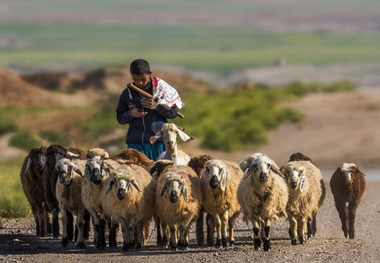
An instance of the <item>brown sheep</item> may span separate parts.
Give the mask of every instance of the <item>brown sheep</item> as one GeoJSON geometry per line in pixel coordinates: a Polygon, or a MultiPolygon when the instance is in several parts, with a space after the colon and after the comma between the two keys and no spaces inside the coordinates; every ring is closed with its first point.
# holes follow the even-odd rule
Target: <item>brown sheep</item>
{"type": "MultiPolygon", "coordinates": [[[[315,236],[317,229],[317,218],[315,214],[313,218],[310,222],[309,220],[307,225],[308,231],[308,236],[309,238],[313,236],[315,236]]],[[[310,158],[304,155],[300,152],[299,152],[292,154],[290,157],[289,162],[294,161],[308,161],[315,165],[310,158]]],[[[323,179],[320,181],[322,192],[322,194],[319,201],[318,207],[320,207],[322,205],[326,195],[326,188],[323,179]]]]}
{"type": "Polygon", "coordinates": [[[45,198],[43,186],[43,175],[42,168],[45,157],[46,147],[36,147],[31,149],[29,153],[25,158],[21,169],[20,176],[21,181],[23,190],[28,201],[31,207],[32,212],[36,223],[36,234],[42,237],[44,237],[46,233],[51,232],[51,224],[50,229],[46,229],[49,227],[47,218],[48,214],[47,208],[45,204],[45,198]]]}
{"type": "Polygon", "coordinates": [[[355,221],[356,211],[359,204],[360,204],[361,198],[364,192],[366,184],[365,176],[363,172],[353,163],[343,163],[337,169],[332,176],[330,182],[330,186],[334,197],[335,203],[336,208],[337,208],[342,225],[342,229],[346,238],[354,239],[355,235],[355,221]],[[348,203],[348,206],[345,204],[348,203]]]}
{"type": "Polygon", "coordinates": [[[200,180],[194,171],[190,167],[183,165],[175,165],[171,166],[168,166],[159,177],[157,181],[156,193],[156,212],[162,223],[170,228],[170,243],[172,250],[183,249],[187,249],[189,244],[189,232],[191,223],[197,219],[199,212],[202,198],[201,185],[200,180]]]}
{"type": "MultiPolygon", "coordinates": [[[[204,167],[204,165],[210,160],[214,158],[208,155],[200,155],[190,159],[188,166],[192,168],[195,171],[200,179],[203,173],[204,167]]],[[[204,236],[203,229],[204,213],[206,212],[203,206],[202,205],[196,224],[196,233],[198,245],[201,246],[204,244],[204,236]]],[[[206,213],[207,236],[206,238],[208,247],[209,246],[213,246],[214,240],[215,226],[213,217],[208,213],[206,213]]]]}
{"type": "Polygon", "coordinates": [[[146,155],[135,149],[129,148],[128,149],[124,149],[120,151],[115,155],[111,156],[110,158],[121,163],[125,163],[129,164],[132,163],[140,166],[147,170],[149,169],[153,162],[153,160],[150,160],[146,155]]]}

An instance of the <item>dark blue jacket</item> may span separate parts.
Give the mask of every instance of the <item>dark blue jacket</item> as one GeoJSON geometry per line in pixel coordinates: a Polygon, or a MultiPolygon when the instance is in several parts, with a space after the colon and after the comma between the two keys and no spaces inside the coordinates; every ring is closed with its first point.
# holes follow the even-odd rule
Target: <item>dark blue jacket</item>
{"type": "MultiPolygon", "coordinates": [[[[117,115],[117,120],[121,125],[129,124],[129,127],[126,138],[126,144],[137,143],[139,144],[144,143],[150,143],[149,140],[150,137],[155,135],[155,133],[152,129],[152,123],[159,121],[163,122],[167,122],[167,119],[173,119],[177,116],[178,112],[176,107],[169,110],[161,106],[157,106],[155,110],[143,108],[140,100],[144,97],[143,95],[134,90],[127,87],[123,91],[120,96],[116,111],[117,115]],[[136,118],[133,116],[131,111],[133,107],[137,107],[138,109],[142,109],[149,113],[142,118],[136,118]]],[[[145,91],[152,95],[153,88],[152,79],[151,79],[145,91]]]]}

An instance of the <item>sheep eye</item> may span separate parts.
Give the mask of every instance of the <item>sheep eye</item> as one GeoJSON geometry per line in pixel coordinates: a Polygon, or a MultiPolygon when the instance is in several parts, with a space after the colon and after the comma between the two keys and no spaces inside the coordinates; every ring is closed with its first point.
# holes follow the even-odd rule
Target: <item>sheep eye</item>
{"type": "Polygon", "coordinates": [[[207,173],[209,173],[209,168],[207,166],[206,169],[207,173]]]}

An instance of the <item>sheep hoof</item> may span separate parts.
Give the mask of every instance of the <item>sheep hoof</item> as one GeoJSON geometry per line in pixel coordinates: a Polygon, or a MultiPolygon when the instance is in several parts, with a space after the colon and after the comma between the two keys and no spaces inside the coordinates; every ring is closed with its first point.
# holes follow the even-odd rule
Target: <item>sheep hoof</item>
{"type": "Polygon", "coordinates": [[[259,238],[255,239],[254,240],[254,249],[256,250],[260,250],[261,248],[261,239],[259,238]]]}
{"type": "Polygon", "coordinates": [[[222,238],[222,243],[223,247],[227,247],[228,246],[228,242],[227,238],[222,238]]]}
{"type": "Polygon", "coordinates": [[[64,237],[66,238],[62,238],[62,247],[67,247],[68,243],[69,243],[69,241],[68,237],[64,237]]]}
{"type": "Polygon", "coordinates": [[[207,239],[207,246],[213,246],[214,244],[214,240],[212,239],[207,239]]]}
{"type": "Polygon", "coordinates": [[[234,247],[233,246],[235,245],[235,241],[234,240],[230,240],[229,242],[230,246],[234,247]]]}
{"type": "Polygon", "coordinates": [[[301,238],[299,243],[301,244],[305,244],[306,242],[306,240],[302,239],[301,238]]]}
{"type": "Polygon", "coordinates": [[[125,252],[127,252],[129,249],[129,243],[123,243],[122,251],[125,252]]]}
{"type": "Polygon", "coordinates": [[[136,250],[140,250],[142,248],[142,244],[141,243],[137,243],[136,246],[136,250]]]}
{"type": "Polygon", "coordinates": [[[85,242],[82,242],[78,243],[75,247],[78,249],[85,249],[86,247],[84,243],[85,242]]]}
{"type": "Polygon", "coordinates": [[[216,242],[215,248],[220,248],[222,243],[222,240],[220,239],[219,238],[216,242]]]}
{"type": "Polygon", "coordinates": [[[271,249],[270,240],[268,239],[269,240],[264,240],[264,246],[263,244],[264,250],[265,251],[270,251],[271,249]]]}
{"type": "Polygon", "coordinates": [[[171,248],[172,251],[178,251],[178,246],[176,245],[172,245],[171,248]]]}
{"type": "Polygon", "coordinates": [[[297,245],[297,240],[296,239],[292,239],[291,244],[293,245],[297,245]]]}

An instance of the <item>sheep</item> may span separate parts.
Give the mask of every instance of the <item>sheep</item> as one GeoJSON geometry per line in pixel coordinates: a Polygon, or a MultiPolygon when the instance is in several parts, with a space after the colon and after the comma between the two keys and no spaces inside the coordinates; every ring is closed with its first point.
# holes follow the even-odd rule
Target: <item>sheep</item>
{"type": "Polygon", "coordinates": [[[241,208],[237,199],[237,189],[243,176],[243,172],[237,164],[231,161],[215,159],[211,159],[206,163],[202,178],[202,191],[203,195],[202,204],[206,211],[213,217],[216,228],[217,235],[216,248],[220,248],[220,246],[226,247],[229,240],[230,246],[234,245],[234,226],[236,218],[240,215],[241,208]],[[227,223],[229,228],[229,235],[227,241],[227,223]]]}
{"type": "Polygon", "coordinates": [[[131,165],[118,168],[111,173],[107,181],[107,188],[102,203],[105,213],[113,219],[121,224],[123,237],[123,251],[126,251],[136,245],[136,249],[140,249],[143,242],[142,230],[143,230],[144,219],[149,222],[150,218],[138,217],[142,209],[140,202],[146,188],[152,179],[149,173],[143,168],[137,165],[131,164],[131,165]],[[135,240],[135,230],[137,230],[137,240],[135,240]]]}
{"type": "MultiPolygon", "coordinates": [[[[317,221],[316,213],[311,221],[308,221],[307,227],[308,231],[308,238],[315,236],[317,229],[317,224],[316,219],[317,221]]],[[[315,165],[310,158],[304,155],[300,152],[296,152],[291,155],[289,161],[309,161],[313,164],[315,165]]],[[[326,188],[323,179],[320,180],[320,181],[322,192],[322,194],[319,201],[318,207],[320,207],[323,203],[325,198],[326,192],[326,188]]]]}
{"type": "Polygon", "coordinates": [[[366,184],[365,176],[363,172],[353,163],[342,163],[337,169],[332,176],[330,182],[330,187],[334,197],[336,209],[337,209],[342,224],[342,228],[345,238],[349,237],[350,239],[354,239],[355,235],[355,221],[356,211],[359,204],[360,204],[361,198],[364,192],[366,184]],[[348,206],[345,204],[348,203],[348,206]]]}
{"type": "Polygon", "coordinates": [[[309,161],[289,161],[283,168],[285,178],[286,178],[289,191],[289,200],[286,209],[290,226],[290,230],[289,231],[292,245],[296,245],[299,240],[299,244],[305,244],[307,237],[308,239],[307,230],[307,226],[317,213],[322,194],[321,180],[323,180],[320,170],[313,164],[309,161]]]}
{"type": "Polygon", "coordinates": [[[165,159],[172,160],[178,165],[187,165],[191,157],[181,150],[178,150],[177,145],[177,135],[184,141],[186,142],[195,138],[191,137],[184,133],[182,129],[178,127],[173,123],[164,123],[158,130],[155,136],[150,137],[150,143],[154,143],[160,138],[162,138],[166,149],[158,158],[158,160],[165,159]]]}
{"type": "MultiPolygon", "coordinates": [[[[240,166],[241,170],[244,172],[250,167],[256,158],[260,156],[264,156],[266,154],[260,153],[255,153],[247,156],[243,159],[239,166],[240,166]]],[[[271,166],[274,167],[273,171],[278,171],[279,169],[277,165],[274,161],[269,158],[270,161],[272,161],[271,166]]]]}
{"type": "Polygon", "coordinates": [[[239,185],[237,193],[237,197],[242,209],[245,220],[249,220],[253,223],[254,243],[254,250],[260,250],[262,241],[263,240],[263,247],[264,251],[268,251],[271,249],[270,238],[270,233],[271,223],[283,217],[286,217],[286,207],[288,200],[288,189],[284,178],[279,175],[280,173],[273,164],[275,162],[265,155],[259,155],[247,169],[245,170],[244,175],[239,185]]]}
{"type": "MultiPolygon", "coordinates": [[[[201,178],[203,173],[204,167],[204,165],[210,160],[214,158],[208,155],[198,155],[200,156],[192,157],[187,165],[192,168],[195,171],[199,178],[201,178]]],[[[202,205],[196,224],[196,233],[198,245],[201,246],[204,244],[204,236],[203,229],[204,213],[206,212],[203,206],[202,205]]],[[[213,246],[214,240],[215,225],[214,222],[213,218],[208,212],[206,216],[207,233],[207,237],[206,238],[208,247],[209,246],[213,246]]]]}
{"type": "Polygon", "coordinates": [[[120,163],[124,164],[128,164],[133,163],[142,167],[148,171],[151,166],[153,162],[153,160],[151,160],[144,154],[135,149],[131,148],[127,148],[129,149],[124,149],[118,152],[117,154],[110,157],[111,159],[115,160],[120,163]]]}
{"type": "Polygon", "coordinates": [[[187,249],[189,244],[189,230],[192,222],[196,220],[199,214],[202,197],[200,180],[194,171],[190,167],[183,165],[173,165],[167,167],[158,178],[155,195],[156,195],[156,212],[163,225],[167,225],[170,229],[170,241],[171,249],[175,251],[178,249],[187,249]],[[178,231],[179,233],[179,242],[178,239],[178,231]]]}
{"type": "MultiPolygon", "coordinates": [[[[101,197],[107,186],[106,182],[112,169],[118,169],[121,165],[115,161],[108,159],[103,159],[102,156],[109,157],[108,153],[103,149],[99,148],[88,150],[87,158],[91,156],[94,157],[87,160],[82,187],[82,201],[85,207],[89,212],[95,226],[94,237],[97,249],[104,249],[106,245],[104,231],[107,216],[103,214],[102,197],[101,197]]],[[[117,245],[116,236],[117,225],[113,224],[110,228],[109,239],[109,246],[114,249],[117,245]]]]}
{"type": "Polygon", "coordinates": [[[33,215],[35,220],[36,226],[36,234],[42,237],[44,237],[46,233],[51,232],[51,224],[49,230],[47,229],[48,225],[48,219],[47,221],[48,212],[45,203],[44,189],[40,186],[43,185],[43,179],[42,166],[46,157],[45,155],[46,147],[35,147],[30,150],[29,154],[25,158],[21,170],[20,174],[20,178],[22,185],[23,190],[26,197],[31,207],[33,215]]]}
{"type": "Polygon", "coordinates": [[[54,170],[54,174],[59,179],[56,185],[56,195],[61,213],[62,217],[63,234],[62,235],[62,246],[65,247],[68,245],[69,239],[67,231],[68,218],[67,217],[67,210],[73,213],[77,216],[76,225],[78,232],[75,247],[80,248],[85,248],[84,239],[84,220],[85,208],[81,199],[81,189],[83,173],[85,168],[86,162],[85,160],[70,160],[66,158],[61,158],[57,163],[54,170]]]}

